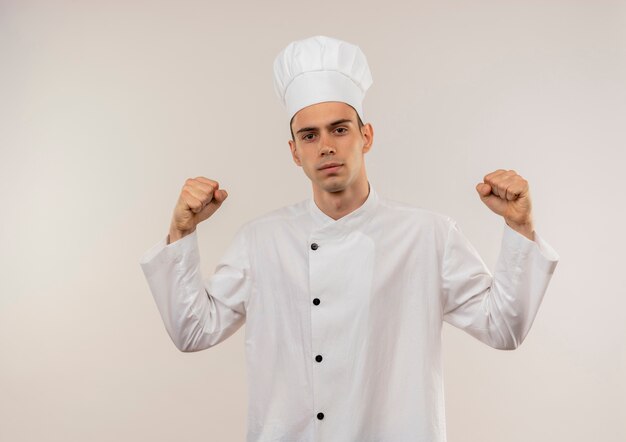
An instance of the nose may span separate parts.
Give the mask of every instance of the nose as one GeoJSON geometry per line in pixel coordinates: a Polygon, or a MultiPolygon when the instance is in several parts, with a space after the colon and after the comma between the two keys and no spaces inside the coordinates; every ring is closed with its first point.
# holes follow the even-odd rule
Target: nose
{"type": "Polygon", "coordinates": [[[320,150],[320,155],[323,157],[329,155],[334,155],[336,151],[335,147],[333,145],[330,141],[328,137],[323,137],[320,150]]]}

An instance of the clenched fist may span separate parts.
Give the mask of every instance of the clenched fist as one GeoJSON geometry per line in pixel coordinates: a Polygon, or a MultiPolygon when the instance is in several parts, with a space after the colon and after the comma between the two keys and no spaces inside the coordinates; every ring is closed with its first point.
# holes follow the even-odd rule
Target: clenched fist
{"type": "Polygon", "coordinates": [[[228,195],[224,189],[219,189],[219,182],[202,177],[197,177],[194,180],[190,178],[186,180],[174,210],[167,244],[173,242],[193,232],[198,224],[211,216],[221,205],[228,195]]]}
{"type": "Polygon", "coordinates": [[[494,212],[499,215],[503,216],[506,222],[510,227],[532,240],[534,240],[534,229],[532,217],[532,207],[528,182],[513,170],[506,170],[500,169],[486,175],[483,183],[477,184],[476,189],[479,194],[482,201],[494,212]]]}

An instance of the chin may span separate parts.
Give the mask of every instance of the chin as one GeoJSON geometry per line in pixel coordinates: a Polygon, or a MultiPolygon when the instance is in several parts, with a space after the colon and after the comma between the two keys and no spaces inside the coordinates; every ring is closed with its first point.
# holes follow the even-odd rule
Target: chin
{"type": "Polygon", "coordinates": [[[323,190],[327,192],[334,193],[339,192],[345,190],[346,187],[344,183],[337,182],[335,183],[324,183],[326,184],[320,186],[323,190]]]}

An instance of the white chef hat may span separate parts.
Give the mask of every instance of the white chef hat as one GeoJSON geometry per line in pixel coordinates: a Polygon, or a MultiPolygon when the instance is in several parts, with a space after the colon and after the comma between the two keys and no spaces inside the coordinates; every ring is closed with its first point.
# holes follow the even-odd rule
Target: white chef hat
{"type": "Polygon", "coordinates": [[[317,36],[306,39],[292,42],[278,54],[274,62],[274,81],[275,91],[285,106],[290,119],[301,109],[313,104],[329,101],[344,102],[352,106],[364,121],[362,103],[365,93],[372,83],[372,78],[365,56],[358,46],[336,39],[324,36],[317,36]]]}

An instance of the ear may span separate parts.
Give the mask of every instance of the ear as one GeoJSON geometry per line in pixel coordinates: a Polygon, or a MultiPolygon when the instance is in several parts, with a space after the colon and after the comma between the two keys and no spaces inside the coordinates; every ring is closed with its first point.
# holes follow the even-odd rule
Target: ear
{"type": "Polygon", "coordinates": [[[298,153],[296,149],[296,145],[294,141],[290,140],[288,141],[293,160],[295,164],[301,167],[302,166],[301,161],[298,155],[298,153]]]}
{"type": "Polygon", "coordinates": [[[372,125],[369,123],[365,123],[361,129],[361,132],[365,142],[362,149],[363,153],[367,153],[371,148],[373,143],[374,135],[374,131],[372,125]]]}

